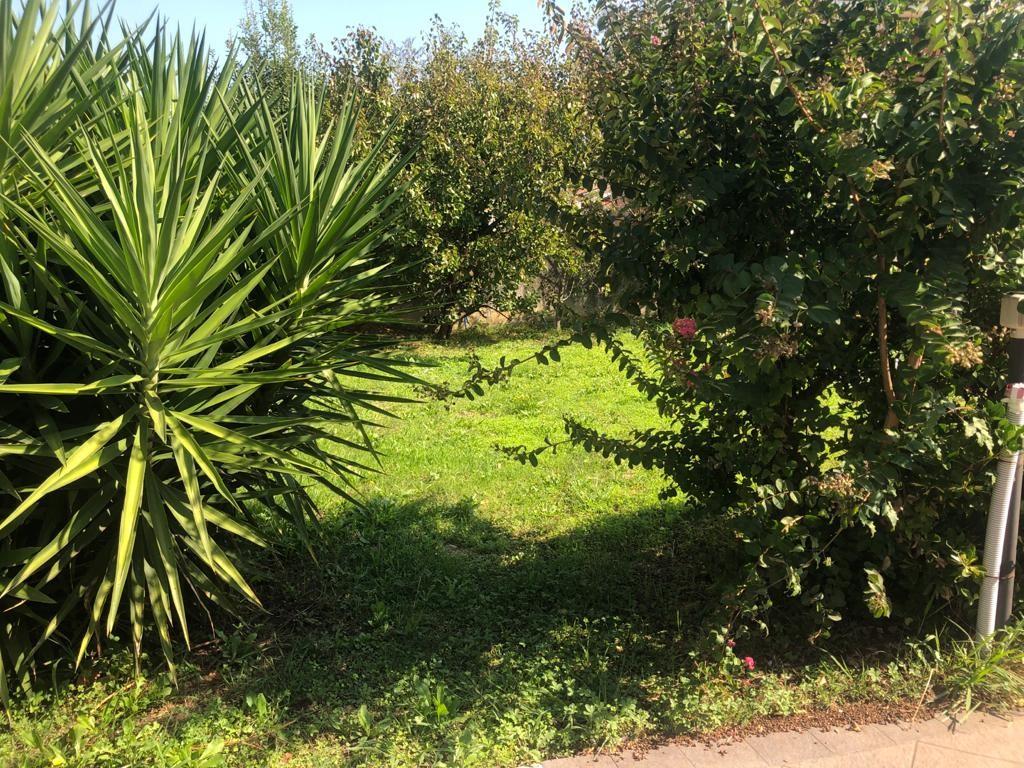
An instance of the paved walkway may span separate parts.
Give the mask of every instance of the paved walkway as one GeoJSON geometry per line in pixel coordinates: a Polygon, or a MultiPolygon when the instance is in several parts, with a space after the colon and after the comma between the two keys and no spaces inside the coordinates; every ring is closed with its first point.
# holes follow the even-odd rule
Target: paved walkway
{"type": "Polygon", "coordinates": [[[779,766],[790,768],[1005,768],[1024,765],[1024,716],[1009,720],[975,713],[953,731],[948,720],[936,719],[914,724],[866,725],[857,730],[832,730],[810,729],[802,732],[774,733],[754,736],[715,747],[671,745],[654,749],[641,756],[630,753],[557,759],[543,763],[543,768],[763,768],[779,766]]]}

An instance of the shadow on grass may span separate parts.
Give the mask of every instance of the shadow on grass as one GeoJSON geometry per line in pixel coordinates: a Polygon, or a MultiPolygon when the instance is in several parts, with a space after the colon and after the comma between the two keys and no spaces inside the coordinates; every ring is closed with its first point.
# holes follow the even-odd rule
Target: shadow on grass
{"type": "Polygon", "coordinates": [[[449,505],[423,500],[401,504],[375,498],[366,507],[325,522],[316,549],[318,563],[314,563],[297,547],[277,550],[265,563],[259,589],[271,613],[267,625],[282,633],[327,634],[342,641],[330,648],[348,655],[361,639],[371,639],[384,666],[394,668],[395,661],[442,657],[460,665],[485,655],[494,645],[533,641],[568,622],[611,616],[632,617],[665,628],[693,623],[704,606],[710,579],[702,565],[714,534],[705,521],[690,527],[681,508],[652,509],[608,518],[560,538],[537,540],[514,537],[480,517],[472,500],[449,505]]]}
{"type": "Polygon", "coordinates": [[[234,700],[257,691],[281,707],[280,721],[300,724],[303,733],[347,731],[341,724],[363,704],[376,716],[417,717],[408,711],[424,705],[426,720],[437,720],[437,690],[448,714],[505,710],[533,712],[539,721],[525,729],[572,729],[574,717],[595,717],[595,707],[615,710],[651,693],[644,680],[676,678],[687,665],[717,568],[729,567],[728,535],[712,520],[694,520],[684,508],[672,505],[608,517],[561,537],[543,540],[514,537],[480,516],[473,502],[439,503],[426,499],[403,504],[375,498],[365,508],[338,515],[322,524],[314,563],[296,542],[277,547],[258,563],[254,584],[268,611],[251,617],[248,649],[232,646],[227,653],[241,660],[235,665],[220,652],[203,663],[209,671],[228,671],[214,676],[217,695],[234,700]]]}
{"type": "MultiPolygon", "coordinates": [[[[551,318],[540,316],[529,316],[498,324],[478,324],[456,331],[447,339],[438,339],[428,335],[419,337],[420,341],[434,343],[453,348],[478,348],[509,341],[566,338],[573,334],[573,322],[566,322],[560,330],[551,318]]],[[[620,319],[605,321],[606,328],[613,329],[627,327],[620,319]]],[[[587,322],[596,322],[598,318],[589,318],[587,322]]]]}
{"type": "Polygon", "coordinates": [[[456,348],[466,347],[470,348],[485,347],[492,344],[510,341],[536,339],[540,336],[568,336],[572,329],[557,330],[554,322],[543,318],[522,318],[499,324],[480,324],[456,331],[449,337],[439,342],[445,346],[456,348]]]}
{"type": "Polygon", "coordinates": [[[199,665],[206,670],[182,694],[194,702],[209,697],[236,707],[260,693],[274,709],[265,731],[289,746],[317,744],[327,735],[346,749],[370,741],[381,755],[415,746],[432,752],[410,760],[424,764],[456,756],[469,729],[476,728],[492,743],[509,742],[510,756],[564,752],[649,730],[670,730],[680,692],[691,686],[695,662],[689,653],[706,641],[700,628],[709,611],[715,610],[715,578],[737,567],[734,540],[721,519],[672,505],[610,516],[559,537],[545,540],[515,537],[481,516],[473,502],[439,503],[426,498],[401,504],[380,498],[323,523],[314,563],[295,541],[278,546],[257,563],[256,588],[267,608],[199,665]]]}

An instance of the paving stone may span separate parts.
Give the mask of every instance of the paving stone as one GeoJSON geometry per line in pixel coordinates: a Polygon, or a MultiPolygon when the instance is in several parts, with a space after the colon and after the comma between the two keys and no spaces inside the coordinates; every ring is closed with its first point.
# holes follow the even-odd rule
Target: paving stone
{"type": "Polygon", "coordinates": [[[1023,762],[1001,760],[993,757],[976,755],[921,742],[917,746],[913,768],[1016,768],[1024,764],[1023,762]]]}
{"type": "Polygon", "coordinates": [[[1024,763],[1024,747],[1019,739],[1010,739],[1011,731],[1004,726],[994,725],[972,733],[946,733],[941,735],[925,737],[920,740],[921,744],[926,744],[954,750],[963,753],[1024,763]]]}
{"type": "Polygon", "coordinates": [[[909,768],[913,765],[916,743],[911,742],[901,744],[885,746],[870,750],[839,755],[826,758],[818,758],[798,763],[794,768],[909,768]]]}
{"type": "Polygon", "coordinates": [[[950,733],[972,735],[981,732],[989,733],[997,731],[1009,731],[1015,722],[1010,718],[984,713],[973,713],[965,719],[955,723],[947,717],[935,718],[951,726],[950,733]]]}
{"type": "Polygon", "coordinates": [[[923,738],[940,738],[944,735],[951,732],[949,722],[937,719],[928,719],[921,722],[888,724],[878,726],[879,730],[895,743],[914,742],[923,738]]]}
{"type": "Polygon", "coordinates": [[[748,738],[747,743],[771,766],[788,766],[804,761],[828,757],[833,754],[826,746],[816,739],[811,730],[802,732],[779,732],[748,738]]]}
{"type": "Polygon", "coordinates": [[[542,764],[543,768],[615,768],[615,763],[612,757],[605,754],[599,755],[582,755],[571,757],[562,758],[546,761],[542,764]]]}
{"type": "Polygon", "coordinates": [[[847,728],[831,729],[827,730],[817,729],[813,731],[814,738],[823,744],[832,752],[838,754],[848,754],[892,746],[895,742],[877,725],[868,724],[857,729],[847,728]]]}
{"type": "Polygon", "coordinates": [[[646,751],[647,752],[640,754],[628,751],[613,756],[616,768],[694,768],[692,764],[686,755],[687,748],[679,745],[670,745],[646,751]]]}
{"type": "Polygon", "coordinates": [[[618,755],[582,756],[552,760],[531,768],[783,768],[928,768],[1024,768],[1024,715],[1009,719],[977,714],[953,728],[951,721],[935,718],[920,722],[878,726],[867,725],[858,730],[819,730],[767,734],[732,743],[724,743],[716,747],[668,745],[637,755],[628,751],[618,755]]]}
{"type": "Polygon", "coordinates": [[[769,765],[747,742],[734,742],[736,743],[722,744],[714,747],[698,746],[687,747],[684,752],[685,756],[695,768],[721,768],[725,766],[732,768],[764,768],[769,765]]]}

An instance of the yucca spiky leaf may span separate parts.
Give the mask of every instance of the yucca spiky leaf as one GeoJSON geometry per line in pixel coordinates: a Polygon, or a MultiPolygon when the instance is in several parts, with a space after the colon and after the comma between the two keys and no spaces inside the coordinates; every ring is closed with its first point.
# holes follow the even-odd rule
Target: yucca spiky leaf
{"type": "MultiPolygon", "coordinates": [[[[400,277],[388,260],[381,258],[381,246],[393,231],[402,189],[395,182],[407,159],[383,157],[384,138],[360,158],[351,156],[358,112],[350,100],[335,121],[325,125],[322,90],[297,76],[283,110],[278,115],[258,92],[245,94],[254,114],[255,150],[242,152],[245,159],[236,174],[236,184],[263,172],[258,194],[256,227],[260,232],[272,227],[290,211],[296,211],[275,233],[269,247],[278,256],[258,289],[266,301],[285,295],[298,312],[282,325],[257,331],[269,342],[291,335],[293,327],[303,327],[310,335],[301,343],[321,368],[318,375],[298,389],[286,381],[273,390],[280,412],[309,410],[311,396],[332,402],[338,411],[302,427],[311,439],[296,444],[294,450],[329,468],[333,476],[346,483],[349,474],[367,469],[366,465],[323,448],[331,442],[376,456],[361,414],[367,411],[388,416],[387,404],[404,398],[384,396],[366,384],[370,381],[414,381],[400,363],[380,353],[391,341],[374,334],[372,329],[397,318],[400,277]],[[354,441],[338,436],[339,423],[351,427],[354,441]]],[[[282,480],[294,492],[284,500],[299,527],[314,507],[291,476],[282,480]]],[[[334,487],[336,492],[347,498],[345,488],[334,487]]]]}
{"type": "MultiPolygon", "coordinates": [[[[28,160],[27,139],[33,139],[72,179],[79,175],[80,158],[69,150],[68,139],[76,124],[92,121],[109,107],[117,72],[117,49],[107,46],[105,31],[110,19],[109,4],[96,16],[87,3],[69,2],[61,9],[57,3],[32,0],[16,5],[10,0],[0,0],[0,194],[21,197],[33,195],[29,182],[36,167],[28,160]]],[[[33,321],[26,323],[0,322],[0,380],[22,373],[36,363],[46,365],[49,359],[31,360],[41,344],[38,329],[33,323],[48,313],[52,276],[46,265],[48,254],[20,229],[19,223],[0,198],[0,289],[3,301],[33,321]],[[34,251],[36,258],[31,266],[25,256],[34,251]]],[[[0,699],[6,699],[8,676],[26,685],[28,664],[39,638],[52,634],[52,624],[41,605],[50,599],[27,586],[13,593],[18,598],[0,611],[0,699]]],[[[9,442],[2,453],[12,456],[32,456],[46,450],[63,459],[64,453],[58,426],[52,416],[53,402],[37,397],[32,404],[18,404],[21,417],[38,429],[34,439],[6,420],[6,409],[0,406],[0,440],[9,442]]],[[[20,468],[12,468],[9,459],[0,472],[0,498],[9,505],[22,501],[14,480],[20,468]]],[[[9,539],[0,539],[0,573],[32,549],[9,539]]]]}
{"type": "Polygon", "coordinates": [[[338,480],[364,466],[324,449],[324,440],[366,448],[362,410],[383,411],[371,387],[343,385],[345,376],[401,378],[364,329],[387,318],[388,261],[381,254],[393,217],[395,165],[375,153],[358,162],[348,155],[353,113],[347,113],[333,134],[319,134],[316,93],[297,85],[293,122],[278,123],[240,92],[233,59],[212,67],[201,39],[182,40],[158,26],[151,41],[130,40],[114,94],[100,117],[79,118],[59,152],[25,134],[22,192],[0,191],[0,203],[15,222],[8,241],[20,243],[19,270],[40,276],[31,304],[6,290],[0,303],[3,326],[30,331],[37,343],[0,363],[0,448],[5,470],[0,486],[9,501],[0,515],[0,616],[14,629],[0,647],[4,668],[24,672],[43,643],[62,642],[82,656],[89,646],[127,623],[138,654],[147,628],[152,626],[170,662],[175,636],[188,640],[189,592],[223,603],[231,591],[257,601],[232,552],[239,539],[262,543],[253,523],[252,499],[298,523],[312,512],[305,486],[313,478],[341,491],[338,480]],[[364,436],[355,442],[338,433],[338,424],[364,436]],[[73,173],[63,160],[76,157],[73,173]]]}

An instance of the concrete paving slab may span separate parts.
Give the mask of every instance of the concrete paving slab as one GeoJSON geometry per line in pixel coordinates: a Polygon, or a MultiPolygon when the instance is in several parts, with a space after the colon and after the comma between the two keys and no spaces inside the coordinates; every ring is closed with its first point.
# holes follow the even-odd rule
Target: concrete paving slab
{"type": "Polygon", "coordinates": [[[615,768],[615,764],[613,756],[609,754],[602,754],[600,755],[583,755],[554,759],[543,763],[541,768],[615,768]]]}
{"type": "Polygon", "coordinates": [[[879,725],[870,724],[854,728],[838,728],[826,730],[816,729],[813,732],[815,739],[825,745],[831,752],[841,755],[888,747],[895,743],[879,725]]]}
{"type": "MultiPolygon", "coordinates": [[[[687,747],[679,745],[668,745],[639,753],[629,750],[619,753],[597,755],[587,755],[549,760],[538,766],[525,766],[521,768],[695,768],[686,756],[687,747]]],[[[763,764],[758,763],[756,768],[762,768],[763,764]]]]}
{"type": "Polygon", "coordinates": [[[800,732],[782,732],[750,737],[746,741],[769,766],[791,766],[806,761],[828,757],[833,754],[826,746],[817,739],[813,731],[800,732]]]}
{"type": "Polygon", "coordinates": [[[1024,746],[1019,739],[1008,739],[1009,730],[1004,727],[996,726],[987,732],[976,732],[968,734],[947,733],[940,736],[921,739],[919,743],[951,749],[963,753],[1024,763],[1024,746]]]}
{"type": "Polygon", "coordinates": [[[547,761],[540,768],[777,768],[983,768],[1024,768],[1024,715],[1010,718],[976,714],[960,724],[941,718],[933,718],[925,721],[884,725],[866,725],[856,729],[814,729],[756,735],[714,746],[667,744],[642,754],[627,752],[617,755],[583,756],[547,761]]]}
{"type": "Polygon", "coordinates": [[[629,751],[622,755],[614,756],[616,768],[693,768],[693,764],[687,757],[687,747],[679,745],[669,745],[653,749],[643,753],[636,753],[629,751]]]}
{"type": "Polygon", "coordinates": [[[931,718],[926,720],[879,725],[878,729],[895,743],[915,742],[923,738],[940,738],[946,734],[954,732],[952,723],[946,719],[938,718],[931,718]]]}
{"type": "Polygon", "coordinates": [[[684,755],[695,768],[718,768],[722,766],[728,766],[732,768],[766,768],[769,764],[747,743],[742,741],[733,743],[722,744],[711,747],[699,745],[686,748],[684,755]]]}
{"type": "Polygon", "coordinates": [[[991,757],[975,755],[963,752],[957,749],[946,748],[924,743],[918,743],[913,768],[1017,768],[1024,765],[1023,761],[1007,761],[991,757]]]}
{"type": "Polygon", "coordinates": [[[916,744],[909,742],[902,744],[885,746],[865,751],[836,755],[826,758],[813,759],[799,764],[795,768],[912,768],[915,756],[916,744]]]}

